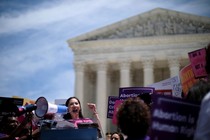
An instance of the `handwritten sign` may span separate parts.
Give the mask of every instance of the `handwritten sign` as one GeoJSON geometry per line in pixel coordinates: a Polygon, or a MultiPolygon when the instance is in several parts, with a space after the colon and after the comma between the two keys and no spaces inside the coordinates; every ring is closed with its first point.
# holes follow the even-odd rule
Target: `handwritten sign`
{"type": "Polygon", "coordinates": [[[170,78],[154,83],[150,85],[147,86],[152,87],[154,87],[156,91],[161,90],[172,90],[172,96],[179,97],[181,97],[182,90],[181,83],[179,76],[175,76],[170,78]]]}
{"type": "Polygon", "coordinates": [[[192,52],[190,52],[188,53],[189,59],[190,60],[193,71],[195,78],[202,78],[207,76],[207,73],[205,69],[206,61],[206,49],[204,48],[196,50],[192,52]]]}
{"type": "Polygon", "coordinates": [[[186,96],[188,92],[189,88],[191,88],[193,85],[194,84],[196,83],[197,79],[195,79],[191,64],[190,64],[186,66],[180,70],[180,76],[182,88],[182,90],[184,94],[184,96],[186,96]]]}

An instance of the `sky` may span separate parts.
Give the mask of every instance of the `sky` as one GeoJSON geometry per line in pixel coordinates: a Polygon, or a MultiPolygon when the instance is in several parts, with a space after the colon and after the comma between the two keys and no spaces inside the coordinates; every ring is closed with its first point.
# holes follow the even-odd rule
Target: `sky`
{"type": "Polygon", "coordinates": [[[164,8],[197,15],[210,17],[210,0],[126,0],[44,0],[0,0],[0,97],[7,97],[18,96],[34,100],[38,99],[40,96],[44,96],[49,102],[53,103],[55,99],[66,99],[74,95],[75,74],[73,64],[74,58],[74,54],[68,45],[67,40],[102,27],[106,26],[133,16],[146,12],[155,8],[164,8]]]}

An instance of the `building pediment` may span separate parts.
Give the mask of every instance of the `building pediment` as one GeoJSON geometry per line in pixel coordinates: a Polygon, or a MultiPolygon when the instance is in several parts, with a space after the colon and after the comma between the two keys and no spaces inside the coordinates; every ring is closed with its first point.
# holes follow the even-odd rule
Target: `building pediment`
{"type": "Polygon", "coordinates": [[[193,34],[210,33],[210,18],[206,17],[199,16],[181,12],[169,10],[167,9],[158,8],[153,10],[152,10],[132,17],[104,27],[96,30],[68,40],[69,44],[70,42],[87,41],[101,40],[112,39],[135,38],[151,36],[173,35],[186,34],[193,34]]]}

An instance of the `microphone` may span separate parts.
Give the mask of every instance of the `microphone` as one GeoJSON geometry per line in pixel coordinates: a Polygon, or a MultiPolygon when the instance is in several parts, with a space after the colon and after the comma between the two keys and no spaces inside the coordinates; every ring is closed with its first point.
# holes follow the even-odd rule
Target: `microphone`
{"type": "Polygon", "coordinates": [[[19,116],[23,115],[24,113],[31,112],[34,110],[38,109],[37,108],[36,104],[30,104],[19,108],[19,112],[16,114],[19,116]]]}

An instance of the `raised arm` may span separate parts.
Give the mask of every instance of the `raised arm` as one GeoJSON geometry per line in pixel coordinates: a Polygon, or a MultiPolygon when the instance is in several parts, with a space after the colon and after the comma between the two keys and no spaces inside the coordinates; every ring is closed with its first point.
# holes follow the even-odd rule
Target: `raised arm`
{"type": "Polygon", "coordinates": [[[94,117],[96,120],[100,130],[102,137],[104,137],[103,129],[102,128],[99,117],[96,107],[97,106],[93,103],[87,103],[88,107],[92,112],[94,117]]]}

